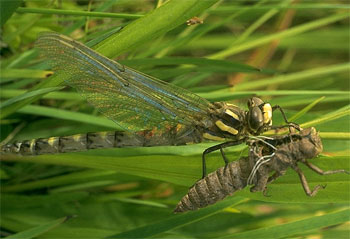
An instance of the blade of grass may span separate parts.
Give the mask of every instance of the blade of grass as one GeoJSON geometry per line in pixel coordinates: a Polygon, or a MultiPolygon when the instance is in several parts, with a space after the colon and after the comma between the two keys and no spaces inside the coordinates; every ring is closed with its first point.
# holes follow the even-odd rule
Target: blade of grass
{"type": "Polygon", "coordinates": [[[78,112],[72,112],[60,109],[34,105],[28,105],[17,111],[20,113],[28,114],[37,115],[56,118],[58,119],[62,119],[75,121],[95,125],[108,127],[112,129],[117,129],[121,130],[121,129],[117,124],[112,121],[105,118],[95,116],[78,112]]]}
{"type": "Polygon", "coordinates": [[[332,139],[341,140],[350,140],[350,132],[319,132],[319,136],[320,135],[322,139],[330,139],[334,140],[332,139]]]}
{"type": "Polygon", "coordinates": [[[319,76],[334,73],[346,71],[350,71],[350,63],[346,62],[346,63],[324,66],[320,67],[289,74],[277,76],[275,77],[262,79],[262,80],[246,82],[238,85],[233,89],[237,91],[242,90],[253,89],[273,84],[282,84],[294,82],[303,80],[308,79],[313,79],[317,80],[319,76]]]}
{"type": "MultiPolygon", "coordinates": [[[[78,93],[74,92],[59,92],[53,91],[55,92],[50,92],[47,94],[42,96],[43,99],[47,99],[66,100],[83,100],[78,93]]],[[[18,97],[26,93],[26,90],[10,89],[0,89],[0,92],[1,98],[7,98],[18,97]]],[[[44,88],[39,90],[35,90],[32,92],[37,92],[41,90],[49,89],[53,89],[51,88],[44,88]]],[[[55,88],[60,88],[58,87],[52,87],[55,88]]]]}
{"type": "MultiPolygon", "coordinates": [[[[283,107],[292,107],[309,104],[311,100],[315,100],[318,98],[308,97],[304,97],[306,98],[292,100],[286,101],[283,102],[283,107]]],[[[329,96],[324,99],[321,103],[341,102],[345,102],[345,103],[349,102],[349,96],[344,94],[345,95],[333,96],[329,96]]]]}
{"type": "Polygon", "coordinates": [[[40,195],[42,194],[31,195],[9,194],[2,193],[2,202],[10,209],[19,209],[32,208],[39,207],[43,205],[56,205],[67,202],[70,203],[84,199],[86,199],[90,196],[88,192],[72,192],[68,193],[63,193],[54,195],[52,194],[40,195]]]}
{"type": "MultiPolygon", "coordinates": [[[[79,21],[76,21],[75,23],[68,27],[64,28],[64,30],[60,33],[68,35],[70,34],[81,27],[85,25],[86,21],[86,18],[82,17],[83,18],[79,21]]],[[[105,1],[99,6],[95,9],[95,11],[99,11],[101,12],[105,11],[109,9],[114,5],[116,1],[114,0],[109,0],[105,1]]]]}
{"type": "MultiPolygon", "coordinates": [[[[197,29],[197,30],[190,33],[177,38],[168,43],[166,47],[158,48],[160,47],[155,47],[149,51],[142,55],[142,57],[148,56],[151,55],[156,54],[155,57],[158,58],[162,57],[168,54],[168,55],[173,51],[178,48],[185,45],[189,44],[190,42],[194,42],[198,39],[211,31],[231,22],[237,17],[245,13],[249,12],[250,8],[246,8],[239,11],[235,12],[226,18],[214,24],[209,24],[200,28],[197,29]]],[[[267,2],[267,0],[263,0],[258,2],[254,4],[256,5],[260,5],[266,2],[267,2]]]]}
{"type": "Polygon", "coordinates": [[[103,196],[98,198],[98,201],[103,202],[112,200],[126,203],[130,203],[140,205],[144,205],[152,207],[165,208],[169,207],[168,206],[164,204],[152,201],[141,199],[128,198],[115,196],[115,194],[112,198],[111,195],[106,196],[108,197],[103,197],[103,196]]]}
{"type": "MultiPolygon", "coordinates": [[[[52,71],[48,71],[33,69],[16,69],[10,68],[12,69],[2,69],[0,74],[1,78],[37,78],[39,79],[46,78],[54,73],[52,71]]],[[[0,78],[0,82],[1,84],[1,80],[0,78]]]]}
{"type": "Polygon", "coordinates": [[[12,15],[18,7],[22,4],[23,0],[13,0],[9,1],[5,0],[0,0],[0,6],[1,4],[0,11],[0,26],[2,27],[6,22],[12,15]]]}
{"type": "Polygon", "coordinates": [[[186,1],[180,0],[173,0],[164,4],[150,13],[141,18],[134,21],[121,30],[119,33],[112,36],[99,44],[95,50],[108,57],[114,57],[141,44],[165,33],[184,23],[189,19],[204,11],[218,1],[216,0],[201,1],[199,0],[190,0],[186,1]]]}
{"type": "Polygon", "coordinates": [[[91,179],[105,177],[103,176],[115,175],[116,173],[115,171],[97,170],[85,170],[83,171],[75,172],[68,174],[45,179],[37,180],[28,182],[13,184],[15,185],[2,185],[2,192],[18,192],[36,189],[43,188],[60,186],[61,185],[71,184],[76,183],[89,181],[91,179]]]}
{"type": "Polygon", "coordinates": [[[236,45],[230,48],[228,48],[220,52],[207,56],[207,58],[214,59],[222,59],[249,49],[265,44],[273,40],[280,39],[300,34],[329,24],[345,19],[349,17],[349,12],[344,12],[346,13],[341,13],[335,14],[325,18],[320,19],[298,26],[273,34],[254,40],[243,43],[239,45],[236,45]]]}
{"type": "Polygon", "coordinates": [[[184,57],[178,57],[174,58],[168,57],[162,58],[147,58],[139,59],[123,60],[119,61],[119,62],[128,66],[152,66],[159,65],[157,66],[168,65],[181,65],[181,64],[201,66],[222,68],[224,70],[228,70],[232,72],[235,71],[253,72],[256,73],[260,71],[260,70],[254,67],[245,64],[234,62],[222,60],[213,60],[204,58],[184,57]]]}
{"type": "Polygon", "coordinates": [[[26,13],[47,14],[54,14],[61,15],[80,16],[93,17],[106,18],[113,18],[132,19],[137,19],[144,16],[145,15],[135,14],[115,13],[95,12],[84,11],[72,10],[55,9],[39,8],[25,8],[21,7],[16,10],[17,13],[26,13]]]}
{"type": "Polygon", "coordinates": [[[287,5],[279,5],[269,4],[261,6],[238,6],[240,5],[234,6],[221,6],[213,10],[210,10],[210,13],[226,13],[224,12],[230,13],[234,11],[248,8],[252,8],[258,10],[268,10],[272,8],[275,8],[280,10],[283,9],[297,9],[301,10],[314,9],[350,9],[349,5],[345,4],[334,4],[314,3],[310,4],[304,3],[297,3],[299,4],[287,5]]]}
{"type": "Polygon", "coordinates": [[[259,238],[281,238],[290,237],[296,234],[302,234],[306,231],[314,230],[323,228],[343,223],[349,221],[349,217],[350,209],[340,211],[328,213],[320,216],[314,216],[301,220],[296,221],[274,226],[270,226],[254,230],[250,230],[246,232],[237,233],[228,235],[221,238],[238,238],[242,239],[259,238]]]}
{"type": "MultiPolygon", "coordinates": [[[[244,41],[257,29],[261,26],[267,21],[273,17],[274,15],[278,13],[278,10],[274,9],[272,9],[268,11],[247,28],[234,42],[232,45],[236,45],[244,41]]],[[[284,5],[288,2],[284,2],[282,4],[284,5]]]]}
{"type": "Polygon", "coordinates": [[[311,121],[307,122],[304,123],[300,125],[303,128],[305,128],[313,126],[320,124],[322,124],[345,116],[350,115],[350,110],[344,110],[346,111],[332,113],[311,121]]]}
{"type": "Polygon", "coordinates": [[[5,238],[27,239],[34,238],[35,238],[51,230],[64,223],[71,218],[67,216],[56,220],[27,230],[11,235],[5,238]]]}
{"type": "Polygon", "coordinates": [[[0,109],[2,109],[3,108],[24,100],[35,96],[39,96],[47,93],[60,90],[64,88],[65,87],[52,87],[48,88],[45,88],[28,92],[17,96],[10,99],[4,102],[1,102],[0,105],[0,109]]]}
{"type": "Polygon", "coordinates": [[[7,65],[3,68],[6,69],[15,68],[19,68],[28,63],[29,61],[37,56],[37,51],[34,49],[30,49],[32,50],[28,50],[20,54],[17,58],[12,61],[7,65]]]}
{"type": "Polygon", "coordinates": [[[321,101],[326,98],[324,97],[326,96],[323,96],[319,98],[311,103],[301,110],[291,117],[290,116],[289,121],[291,121],[292,122],[301,117],[310,110],[321,101]]]}
{"type": "Polygon", "coordinates": [[[195,222],[216,214],[220,212],[225,208],[235,206],[242,203],[246,202],[248,200],[238,197],[232,197],[209,207],[193,212],[189,212],[185,214],[172,216],[171,218],[155,223],[141,227],[128,231],[107,237],[110,238],[146,238],[158,235],[167,231],[175,229],[195,222]]]}
{"type": "Polygon", "coordinates": [[[49,190],[50,194],[55,194],[66,193],[77,191],[88,191],[88,189],[99,188],[114,185],[117,183],[115,180],[93,180],[95,181],[79,183],[75,183],[71,185],[63,186],[53,189],[49,190]]]}
{"type": "MultiPolygon", "coordinates": [[[[261,96],[270,96],[291,95],[306,95],[311,96],[316,95],[331,95],[348,96],[349,93],[346,91],[332,91],[304,90],[278,90],[268,91],[270,90],[262,91],[232,91],[232,88],[227,88],[215,91],[214,91],[207,93],[199,93],[200,96],[210,100],[222,101],[223,100],[231,100],[244,97],[248,97],[256,95],[261,96]]],[[[293,102],[290,103],[293,104],[293,102]]]]}

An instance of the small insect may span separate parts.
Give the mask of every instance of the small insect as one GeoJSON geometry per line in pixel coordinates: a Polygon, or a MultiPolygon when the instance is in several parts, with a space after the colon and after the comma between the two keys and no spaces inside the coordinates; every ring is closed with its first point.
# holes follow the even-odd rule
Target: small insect
{"type": "Polygon", "coordinates": [[[194,17],[186,21],[187,25],[189,26],[199,24],[203,24],[203,20],[197,17],[194,17]]]}
{"type": "Polygon", "coordinates": [[[66,79],[66,83],[76,89],[89,103],[95,107],[104,115],[126,131],[92,133],[42,139],[34,139],[5,145],[1,147],[1,152],[28,155],[73,152],[99,148],[151,146],[170,145],[181,145],[206,141],[227,141],[204,150],[202,155],[203,167],[203,178],[206,174],[205,155],[216,150],[220,150],[226,165],[228,162],[222,149],[245,142],[249,135],[258,135],[267,130],[291,126],[297,128],[297,125],[288,121],[281,107],[277,105],[273,107],[256,96],[248,100],[248,111],[237,106],[222,102],[210,102],[189,91],[146,75],[105,57],[84,45],[66,36],[55,33],[44,33],[39,36],[36,45],[52,67],[56,74],[66,79]],[[279,109],[287,125],[272,126],[272,114],[275,109],[279,109]]]}
{"type": "Polygon", "coordinates": [[[306,160],[316,157],[324,149],[320,138],[314,127],[284,136],[275,136],[271,138],[257,139],[248,142],[249,148],[249,156],[240,158],[239,160],[229,163],[226,167],[222,167],[203,178],[195,183],[177,205],[174,211],[176,213],[199,209],[215,203],[234,193],[235,192],[244,188],[248,185],[254,185],[250,188],[250,192],[263,191],[265,196],[267,185],[283,175],[289,167],[296,171],[300,177],[301,183],[305,192],[308,196],[314,196],[322,188],[326,186],[318,185],[311,190],[303,173],[298,166],[299,162],[304,164],[317,173],[323,175],[339,173],[350,173],[344,169],[338,170],[324,171],[306,160]],[[274,174],[270,176],[273,171],[274,174]]]}

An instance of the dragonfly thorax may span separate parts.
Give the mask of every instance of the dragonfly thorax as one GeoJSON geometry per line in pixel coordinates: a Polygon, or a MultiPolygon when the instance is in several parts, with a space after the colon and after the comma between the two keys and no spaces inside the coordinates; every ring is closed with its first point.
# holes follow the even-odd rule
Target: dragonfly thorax
{"type": "Polygon", "coordinates": [[[245,133],[244,127],[245,123],[244,124],[246,112],[237,106],[227,103],[216,102],[214,105],[216,108],[212,115],[211,120],[211,127],[208,127],[203,135],[205,139],[215,140],[236,139],[240,138],[241,135],[245,133]]]}
{"type": "Polygon", "coordinates": [[[212,140],[239,139],[248,135],[257,135],[267,130],[272,124],[272,108],[270,104],[263,101],[259,98],[253,96],[248,102],[248,111],[243,110],[237,106],[232,104],[226,103],[213,103],[216,108],[211,119],[211,125],[206,129],[204,135],[203,133],[204,138],[212,140]]]}

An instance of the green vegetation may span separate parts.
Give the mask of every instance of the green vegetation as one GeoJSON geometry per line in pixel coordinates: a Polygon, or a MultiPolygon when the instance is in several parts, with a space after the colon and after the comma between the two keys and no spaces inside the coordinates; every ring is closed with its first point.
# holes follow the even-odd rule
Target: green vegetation
{"type": "MultiPolygon", "coordinates": [[[[315,126],[323,139],[324,151],[322,155],[310,161],[323,169],[350,169],[349,48],[349,7],[346,1],[339,0],[317,1],[243,1],[195,0],[147,1],[141,0],[71,1],[41,1],[1,0],[1,63],[0,94],[1,142],[119,129],[117,125],[100,115],[73,90],[64,86],[64,79],[58,75],[49,76],[54,72],[39,57],[33,46],[39,32],[54,31],[71,36],[105,55],[133,68],[190,90],[211,101],[228,101],[246,108],[247,97],[258,95],[273,105],[278,104],[286,109],[287,116],[304,127],[315,126]],[[203,24],[187,26],[185,21],[195,16],[204,20],[203,24]]],[[[139,238],[151,237],[162,238],[306,238],[349,238],[349,210],[350,190],[349,175],[336,175],[320,176],[302,166],[311,187],[320,184],[328,186],[312,198],[306,196],[295,172],[291,170],[268,187],[268,198],[259,193],[250,193],[248,188],[208,208],[180,215],[173,215],[172,210],[191,185],[201,177],[201,154],[211,143],[184,146],[95,150],[77,153],[26,157],[1,155],[1,235],[16,238],[139,238]]],[[[207,160],[208,172],[223,166],[220,154],[212,153],[207,160]]],[[[242,145],[227,149],[229,159],[234,160],[247,153],[246,147],[242,145]]],[[[277,112],[274,116],[274,125],[282,124],[282,117],[277,112]]]]}

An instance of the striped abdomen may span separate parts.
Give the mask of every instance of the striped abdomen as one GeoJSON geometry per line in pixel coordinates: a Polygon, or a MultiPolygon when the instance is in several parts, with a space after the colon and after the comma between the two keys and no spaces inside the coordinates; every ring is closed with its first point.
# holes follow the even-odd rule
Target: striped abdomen
{"type": "Polygon", "coordinates": [[[186,211],[199,209],[215,203],[234,193],[234,192],[242,189],[247,186],[247,179],[251,169],[247,157],[242,157],[240,160],[231,162],[226,167],[222,167],[213,172],[209,174],[204,178],[198,181],[190,188],[188,192],[181,200],[177,205],[174,211],[175,213],[186,212],[186,211]]]}
{"type": "Polygon", "coordinates": [[[42,139],[33,139],[6,145],[2,147],[0,152],[5,153],[11,153],[25,155],[54,154],[58,153],[77,152],[91,149],[123,147],[142,147],[166,145],[182,145],[190,143],[197,143],[202,140],[199,133],[195,131],[186,134],[170,131],[161,134],[151,130],[144,130],[146,131],[141,131],[134,134],[122,131],[89,133],[85,134],[79,134],[70,136],[54,137],[42,139]]]}

